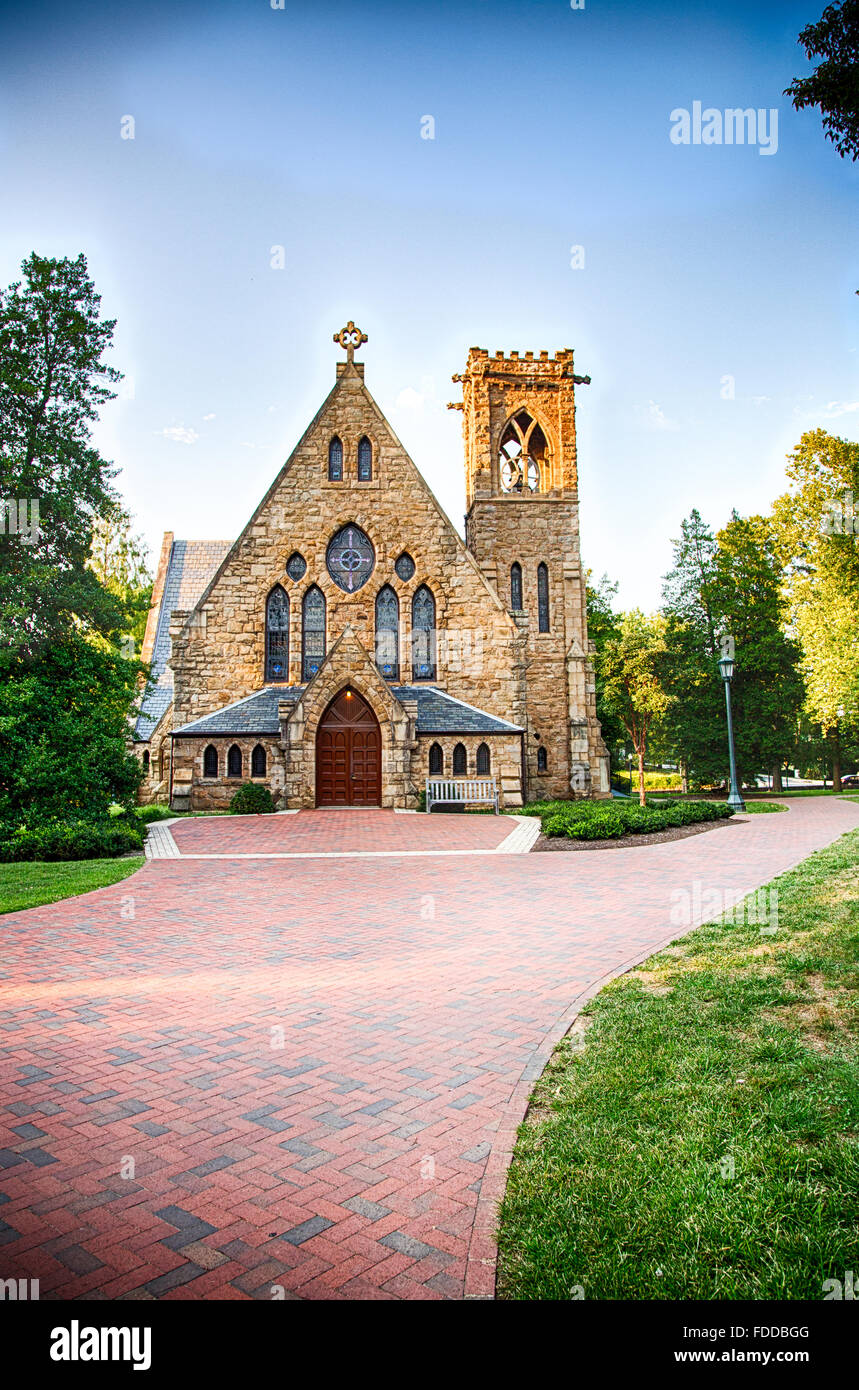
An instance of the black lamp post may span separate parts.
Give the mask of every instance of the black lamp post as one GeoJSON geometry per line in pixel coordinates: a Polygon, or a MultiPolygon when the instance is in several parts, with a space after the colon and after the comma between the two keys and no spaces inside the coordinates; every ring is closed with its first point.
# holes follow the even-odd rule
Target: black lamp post
{"type": "Polygon", "coordinates": [[[745,806],[737,783],[730,689],[735,664],[733,656],[724,655],[719,661],[719,668],[724,683],[726,704],[728,735],[730,774],[730,787],[727,805],[738,811],[745,811],[745,806]]]}

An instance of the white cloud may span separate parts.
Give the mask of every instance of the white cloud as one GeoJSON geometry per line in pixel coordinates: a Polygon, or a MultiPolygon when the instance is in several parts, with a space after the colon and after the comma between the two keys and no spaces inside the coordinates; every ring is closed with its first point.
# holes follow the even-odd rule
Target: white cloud
{"type": "Polygon", "coordinates": [[[666,417],[662,409],[655,401],[651,400],[648,404],[646,418],[648,426],[652,429],[663,431],[677,431],[680,427],[677,422],[666,417]]]}
{"type": "Polygon", "coordinates": [[[179,442],[189,445],[196,443],[200,436],[196,430],[182,426],[175,426],[171,427],[166,427],[160,431],[156,431],[156,433],[175,442],[179,442]]]}
{"type": "Polygon", "coordinates": [[[762,394],[761,396],[752,396],[751,400],[754,405],[758,406],[771,400],[771,398],[762,394]]]}
{"type": "Polygon", "coordinates": [[[827,413],[824,418],[833,419],[843,415],[859,411],[859,401],[851,402],[840,402],[834,401],[827,403],[827,413]]]}
{"type": "Polygon", "coordinates": [[[214,413],[211,413],[204,415],[203,420],[208,421],[212,420],[216,418],[214,413]]]}
{"type": "Polygon", "coordinates": [[[409,385],[398,393],[395,404],[400,409],[419,412],[428,406],[436,406],[438,402],[436,397],[434,379],[428,375],[421,378],[419,390],[409,385]]]}

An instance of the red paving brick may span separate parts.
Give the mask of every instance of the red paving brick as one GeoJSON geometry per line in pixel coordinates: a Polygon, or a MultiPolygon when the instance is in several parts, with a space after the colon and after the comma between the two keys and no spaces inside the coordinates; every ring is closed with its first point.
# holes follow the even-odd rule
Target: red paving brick
{"type": "MultiPolygon", "coordinates": [[[[4,1049],[0,1085],[0,1277],[40,1278],[42,1297],[272,1298],[275,1286],[288,1298],[421,1299],[491,1296],[494,1288],[494,1218],[518,1121],[550,1049],[601,982],[681,932],[670,920],[675,889],[752,889],[859,823],[859,807],[822,797],[792,802],[789,815],[761,817],[668,844],[593,853],[408,858],[159,860],[110,889],[3,918],[0,1023],[4,1049]]],[[[427,834],[485,847],[500,828],[495,818],[425,817],[324,812],[240,822],[197,821],[178,828],[199,846],[268,834],[341,847],[424,845],[427,834]]]]}

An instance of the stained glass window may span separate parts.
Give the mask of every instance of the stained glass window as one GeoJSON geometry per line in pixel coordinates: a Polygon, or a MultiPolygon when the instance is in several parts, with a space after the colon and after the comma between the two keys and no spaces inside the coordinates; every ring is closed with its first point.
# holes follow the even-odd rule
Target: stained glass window
{"type": "Polygon", "coordinates": [[[290,579],[296,582],[300,580],[305,574],[307,566],[303,556],[298,552],[294,552],[289,558],[286,565],[286,572],[290,579]]]}
{"type": "Polygon", "coordinates": [[[523,606],[523,597],[522,572],[521,565],[515,561],[511,567],[511,608],[514,610],[522,610],[523,606]]]}
{"type": "Polygon", "coordinates": [[[375,605],[376,661],[379,671],[385,678],[397,679],[399,674],[399,603],[396,595],[391,587],[387,585],[382,588],[377,596],[375,605]]]}
{"type": "Polygon", "coordinates": [[[488,775],[490,772],[490,751],[487,743],[481,743],[478,747],[476,757],[476,770],[478,775],[488,775]]]}
{"type": "Polygon", "coordinates": [[[443,775],[444,767],[444,755],[441,746],[436,742],[431,745],[429,753],[429,772],[431,776],[439,776],[443,775]]]}
{"type": "Polygon", "coordinates": [[[251,775],[254,777],[262,777],[266,775],[266,753],[264,747],[259,744],[253,748],[251,758],[251,775]]]}
{"type": "Polygon", "coordinates": [[[412,602],[412,679],[436,679],[435,604],[432,592],[423,584],[414,594],[412,602]]]}
{"type": "Polygon", "coordinates": [[[328,463],[328,478],[332,481],[342,481],[343,473],[343,448],[340,439],[336,436],[329,442],[328,463]]]}
{"type": "Polygon", "coordinates": [[[458,743],[454,748],[453,753],[453,772],[454,776],[463,776],[467,774],[467,755],[465,747],[462,743],[458,743]]]}
{"type": "Polygon", "coordinates": [[[227,763],[227,771],[229,777],[241,777],[242,773],[242,755],[240,747],[234,744],[230,748],[228,752],[227,763]]]}
{"type": "Polygon", "coordinates": [[[204,751],[203,762],[203,776],[213,778],[218,776],[218,753],[215,745],[208,745],[204,751]]]}
{"type": "Polygon", "coordinates": [[[372,479],[372,447],[368,438],[362,437],[358,446],[358,481],[368,481],[372,479]]]}
{"type": "Polygon", "coordinates": [[[280,585],[276,585],[269,594],[266,606],[266,681],[284,681],[288,679],[289,639],[289,628],[290,608],[288,596],[280,585]]]}
{"type": "Polygon", "coordinates": [[[375,566],[375,553],[371,542],[364,532],[354,524],[350,523],[337,532],[329,543],[326,556],[328,572],[337,585],[346,592],[354,592],[361,588],[370,576],[375,566]]]}
{"type": "Polygon", "coordinates": [[[537,752],[537,769],[542,772],[547,770],[547,752],[546,748],[541,746],[537,752]]]}
{"type": "Polygon", "coordinates": [[[302,667],[304,680],[308,681],[317,673],[325,655],[326,604],[323,593],[314,585],[304,596],[303,605],[303,656],[302,667]]]}
{"type": "Polygon", "coordinates": [[[545,564],[541,563],[538,567],[538,620],[539,632],[546,633],[550,631],[550,618],[548,572],[545,564]]]}
{"type": "Polygon", "coordinates": [[[415,562],[407,552],[403,552],[398,558],[395,563],[395,569],[396,573],[400,579],[406,582],[412,578],[415,572],[415,562]]]}

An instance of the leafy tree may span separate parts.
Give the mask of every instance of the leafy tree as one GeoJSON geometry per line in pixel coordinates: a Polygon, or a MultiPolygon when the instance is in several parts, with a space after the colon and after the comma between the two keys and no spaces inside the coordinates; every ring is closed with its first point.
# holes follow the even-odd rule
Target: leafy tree
{"type": "Polygon", "coordinates": [[[817,429],[804,433],[797,448],[788,458],[786,472],[791,489],[775,502],[773,512],[776,540],[785,570],[788,607],[791,623],[802,652],[801,664],[807,685],[806,711],[810,719],[821,726],[830,745],[834,784],[840,786],[842,728],[859,724],[859,556],[855,528],[859,529],[854,501],[859,495],[859,445],[817,429]]]}
{"type": "Polygon", "coordinates": [[[606,702],[604,682],[598,658],[605,649],[607,642],[619,635],[619,617],[613,610],[612,603],[617,593],[618,585],[610,582],[605,573],[595,585],[589,571],[586,577],[586,592],[588,636],[597,649],[594,657],[595,677],[596,713],[601,725],[603,739],[610,753],[614,755],[619,744],[625,741],[626,734],[622,721],[606,702]]]}
{"type": "Polygon", "coordinates": [[[123,611],[122,631],[115,635],[121,637],[130,636],[133,640],[133,650],[139,652],[142,646],[153,586],[152,576],[148,569],[145,543],[140,536],[132,534],[130,514],[120,508],[109,518],[97,518],[95,523],[89,565],[103,586],[121,602],[123,611]]]}
{"type": "Polygon", "coordinates": [[[666,652],[663,674],[664,686],[671,700],[670,736],[685,779],[699,783],[713,781],[725,774],[726,740],[723,694],[717,671],[719,618],[716,596],[716,538],[696,509],[681,524],[681,536],[675,543],[673,567],[663,580],[663,605],[666,652]]]}
{"type": "Polygon", "coordinates": [[[620,720],[633,745],[638,759],[640,804],[645,805],[645,785],[644,766],[648,739],[666,713],[669,701],[662,683],[662,672],[665,656],[665,625],[661,615],[650,617],[636,609],[618,618],[616,634],[608,638],[595,662],[603,685],[603,698],[606,709],[620,720]]]}
{"type": "Polygon", "coordinates": [[[817,106],[821,110],[826,137],[833,142],[841,157],[859,158],[859,0],[842,0],[827,7],[818,22],[808,26],[800,33],[798,42],[804,47],[808,59],[820,56],[823,60],[808,77],[796,79],[785,91],[797,110],[817,106]]]}
{"type": "Polygon", "coordinates": [[[112,341],[114,321],[100,319],[100,303],[82,254],[76,260],[44,258],[34,253],[22,264],[22,279],[0,293],[0,497],[39,505],[39,533],[31,542],[19,533],[0,537],[0,646],[32,656],[44,645],[74,630],[109,633],[121,622],[121,606],[87,565],[94,522],[115,515],[117,499],[110,482],[116,473],[91,444],[91,426],[101,406],[116,394],[110,389],[122,376],[102,360],[112,341]]]}
{"type": "Polygon", "coordinates": [[[772,524],[760,516],[744,519],[734,512],[728,525],[715,536],[694,510],[683,524],[672,570],[665,578],[663,611],[666,619],[666,687],[672,698],[670,729],[682,764],[699,783],[725,776],[727,737],[723,688],[717,666],[721,635],[731,635],[737,649],[732,694],[738,775],[750,777],[765,768],[771,768],[777,787],[782,767],[793,748],[803,695],[798,646],[784,634],[783,576],[772,524]]]}
{"type": "Polygon", "coordinates": [[[47,819],[97,818],[106,815],[112,801],[131,806],[142,773],[137,759],[126,751],[127,713],[134,697],[139,667],[77,633],[41,650],[35,658],[9,657],[5,660],[7,679],[0,681],[0,820],[36,822],[47,819]]]}
{"type": "Polygon", "coordinates": [[[100,318],[100,302],[83,259],[47,259],[34,253],[22,264],[22,279],[0,293],[0,498],[15,508],[15,524],[0,536],[0,818],[13,821],[103,815],[112,801],[129,804],[140,777],[139,765],[126,751],[127,719],[142,671],[141,663],[123,659],[111,645],[135,620],[122,577],[141,587],[144,575],[115,557],[109,544],[102,583],[90,553],[96,526],[123,528],[123,516],[110,481],[116,473],[91,444],[91,426],[121,375],[102,360],[111,345],[114,323],[100,318]]]}
{"type": "Polygon", "coordinates": [[[782,769],[793,749],[805,692],[800,668],[801,652],[797,642],[786,635],[782,568],[777,554],[773,522],[757,515],[744,520],[734,512],[728,525],[716,535],[713,598],[722,630],[734,638],[737,662],[731,690],[738,771],[746,770],[748,777],[765,768],[772,771],[774,789],[780,790],[782,769]]]}

